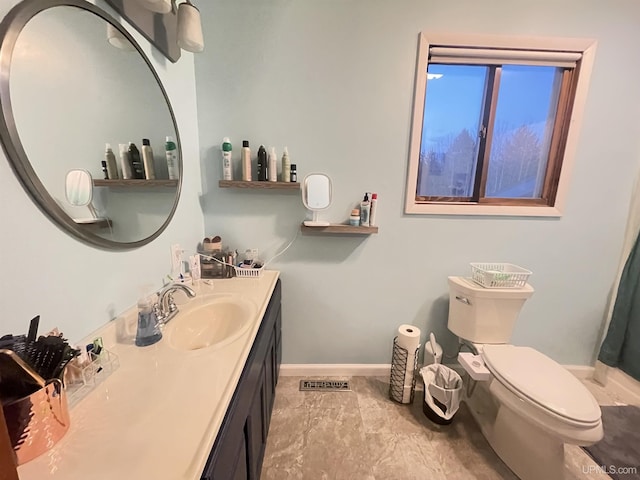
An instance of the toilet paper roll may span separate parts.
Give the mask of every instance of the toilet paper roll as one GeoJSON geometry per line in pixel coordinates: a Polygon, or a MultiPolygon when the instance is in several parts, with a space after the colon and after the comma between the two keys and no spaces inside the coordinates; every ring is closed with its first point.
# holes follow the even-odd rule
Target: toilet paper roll
{"type": "Polygon", "coordinates": [[[421,333],[419,328],[412,325],[402,324],[398,329],[397,336],[398,338],[397,345],[407,350],[407,362],[405,370],[403,396],[402,403],[410,403],[413,383],[415,361],[420,344],[420,337],[421,333]]]}

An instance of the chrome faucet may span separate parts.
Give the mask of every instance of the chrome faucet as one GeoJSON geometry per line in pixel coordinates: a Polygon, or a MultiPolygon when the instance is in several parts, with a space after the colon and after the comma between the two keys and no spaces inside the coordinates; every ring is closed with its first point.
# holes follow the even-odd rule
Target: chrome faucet
{"type": "Polygon", "coordinates": [[[173,298],[173,292],[180,290],[184,291],[188,297],[192,298],[196,296],[196,293],[193,289],[186,285],[181,283],[173,283],[163,287],[158,293],[158,298],[157,302],[154,306],[154,311],[159,322],[165,324],[173,318],[178,312],[178,308],[173,298]]]}

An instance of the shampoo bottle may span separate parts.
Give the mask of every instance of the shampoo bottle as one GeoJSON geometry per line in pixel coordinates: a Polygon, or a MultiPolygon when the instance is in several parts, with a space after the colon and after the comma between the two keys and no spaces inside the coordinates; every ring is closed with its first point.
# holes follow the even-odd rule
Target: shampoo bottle
{"type": "Polygon", "coordinates": [[[108,177],[108,178],[113,180],[118,178],[118,172],[116,160],[111,145],[107,143],[105,150],[105,159],[108,177]]]}
{"type": "Polygon", "coordinates": [[[129,142],[128,150],[130,162],[132,166],[133,172],[133,178],[138,179],[145,179],[145,174],[144,169],[140,153],[136,146],[133,142],[129,142]]]}
{"type": "Polygon", "coordinates": [[[150,139],[142,139],[142,153],[143,165],[146,179],[156,179],[155,171],[154,158],[152,148],[150,145],[150,139]]]}
{"type": "Polygon", "coordinates": [[[291,180],[290,175],[291,177],[291,166],[287,147],[285,145],[282,160],[282,182],[290,182],[291,180]]]}
{"type": "Polygon", "coordinates": [[[369,200],[368,193],[365,193],[364,198],[360,205],[360,225],[367,227],[370,225],[370,204],[369,200]]]}
{"type": "Polygon", "coordinates": [[[119,144],[119,150],[120,160],[122,172],[122,179],[133,179],[133,172],[129,157],[129,155],[126,144],[119,144]]]}
{"type": "Polygon", "coordinates": [[[179,172],[177,154],[177,148],[171,136],[167,136],[165,145],[167,165],[168,169],[168,175],[169,179],[173,180],[177,180],[179,176],[179,172]]]}
{"type": "Polygon", "coordinates": [[[152,304],[149,298],[143,297],[138,300],[138,320],[137,331],[135,340],[135,344],[141,347],[151,345],[157,342],[162,338],[162,334],[159,328],[157,317],[153,310],[152,304]]]}
{"type": "Polygon", "coordinates": [[[267,181],[267,153],[265,147],[261,145],[258,150],[257,155],[257,181],[267,181]]]}
{"type": "Polygon", "coordinates": [[[372,193],[370,206],[369,225],[371,226],[375,226],[377,225],[376,221],[377,207],[377,193],[372,193]]]}
{"type": "Polygon", "coordinates": [[[228,137],[224,137],[222,145],[223,167],[223,180],[233,180],[232,171],[232,145],[228,137]]]}
{"type": "Polygon", "coordinates": [[[242,173],[242,181],[252,181],[251,162],[251,153],[249,143],[247,140],[243,140],[243,145],[241,153],[242,173]]]}
{"type": "Polygon", "coordinates": [[[277,182],[277,157],[275,147],[271,147],[269,154],[268,161],[268,180],[271,182],[277,182]]]}

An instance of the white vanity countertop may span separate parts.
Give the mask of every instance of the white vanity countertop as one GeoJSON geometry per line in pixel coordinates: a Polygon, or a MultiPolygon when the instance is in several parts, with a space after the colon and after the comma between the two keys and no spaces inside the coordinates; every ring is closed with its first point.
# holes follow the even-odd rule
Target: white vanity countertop
{"type": "Polygon", "coordinates": [[[71,425],[69,431],[51,450],[18,468],[19,478],[23,480],[42,480],[49,477],[70,480],[195,480],[200,478],[258,330],[279,275],[277,271],[264,271],[260,279],[236,278],[210,281],[214,286],[200,284],[196,289],[199,295],[187,302],[205,302],[209,294],[240,294],[255,304],[257,313],[249,328],[236,340],[227,345],[194,351],[180,351],[171,347],[166,338],[151,346],[141,347],[115,341],[123,322],[136,322],[138,312],[134,307],[90,337],[102,336],[105,347],[119,357],[120,367],[107,378],[71,410],[71,425]]]}

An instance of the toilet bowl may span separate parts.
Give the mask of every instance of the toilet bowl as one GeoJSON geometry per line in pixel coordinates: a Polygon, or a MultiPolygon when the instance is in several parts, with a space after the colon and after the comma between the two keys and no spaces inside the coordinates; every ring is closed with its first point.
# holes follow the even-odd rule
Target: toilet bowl
{"type": "Polygon", "coordinates": [[[534,292],[528,283],[523,289],[486,289],[460,277],[449,277],[450,295],[449,329],[459,336],[462,343],[472,344],[478,353],[472,362],[461,360],[461,364],[473,377],[487,379],[476,382],[470,378],[465,379],[470,384],[464,399],[487,441],[502,460],[521,480],[536,480],[540,479],[559,480],[564,478],[564,447],[565,443],[585,446],[598,442],[603,436],[600,407],[586,387],[563,367],[550,358],[530,347],[515,346],[508,343],[514,323],[522,305],[534,292]],[[471,364],[475,365],[475,370],[471,372],[471,364]]]}

